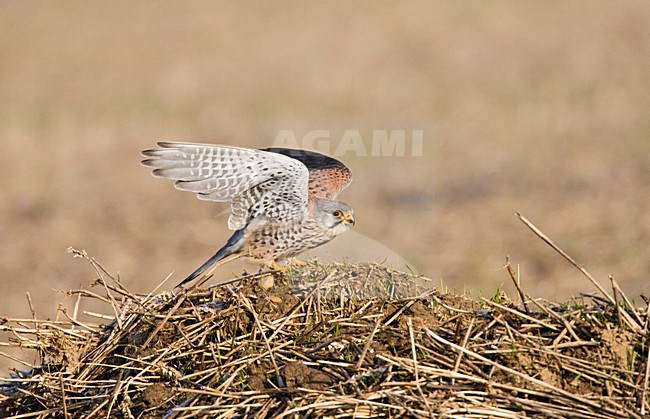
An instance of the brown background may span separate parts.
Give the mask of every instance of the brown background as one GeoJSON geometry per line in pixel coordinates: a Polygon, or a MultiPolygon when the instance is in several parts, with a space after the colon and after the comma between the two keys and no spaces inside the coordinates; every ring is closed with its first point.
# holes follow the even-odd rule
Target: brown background
{"type": "Polygon", "coordinates": [[[299,140],[310,130],[328,130],[334,148],[347,130],[358,130],[369,148],[373,130],[400,129],[424,131],[423,157],[363,157],[351,152],[339,157],[353,169],[355,181],[341,198],[356,208],[356,232],[339,238],[322,251],[334,257],[385,259],[399,254],[419,271],[453,288],[491,295],[500,287],[513,291],[506,273],[501,269],[506,253],[520,266],[525,290],[535,296],[562,299],[593,287],[518,221],[514,211],[521,211],[606,285],[610,272],[634,298],[647,289],[649,269],[650,204],[650,2],[506,2],[314,3],[270,2],[0,2],[0,315],[29,316],[25,292],[30,292],[40,316],[54,316],[63,295],[53,290],[87,286],[96,275],[89,265],[65,253],[68,246],[87,250],[135,292],[147,292],[173,270],[174,283],[211,255],[228,237],[222,206],[198,201],[191,194],[175,191],[170,183],[155,179],[139,163],[139,151],[161,140],[189,140],[261,147],[272,145],[280,130],[293,130],[299,140]]]}

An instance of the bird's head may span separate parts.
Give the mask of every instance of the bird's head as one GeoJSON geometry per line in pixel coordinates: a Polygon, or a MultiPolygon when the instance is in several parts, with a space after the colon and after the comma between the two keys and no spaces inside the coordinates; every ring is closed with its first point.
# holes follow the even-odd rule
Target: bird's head
{"type": "Polygon", "coordinates": [[[334,230],[334,233],[338,235],[349,230],[349,228],[355,224],[354,211],[350,206],[340,201],[317,199],[315,203],[314,212],[315,216],[318,220],[325,228],[334,230]]]}

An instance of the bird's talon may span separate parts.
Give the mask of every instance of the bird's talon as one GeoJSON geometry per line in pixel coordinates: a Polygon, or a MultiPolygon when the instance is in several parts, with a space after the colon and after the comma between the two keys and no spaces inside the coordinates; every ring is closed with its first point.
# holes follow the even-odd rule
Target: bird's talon
{"type": "Polygon", "coordinates": [[[308,263],[304,261],[297,259],[292,259],[291,261],[291,265],[294,266],[303,267],[307,265],[308,263]]]}

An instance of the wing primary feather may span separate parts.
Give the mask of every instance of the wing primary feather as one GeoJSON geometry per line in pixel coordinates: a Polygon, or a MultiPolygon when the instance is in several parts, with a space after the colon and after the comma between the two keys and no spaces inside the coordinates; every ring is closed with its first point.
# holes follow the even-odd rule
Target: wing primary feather
{"type": "Polygon", "coordinates": [[[199,199],[221,202],[231,201],[231,216],[228,225],[234,229],[245,225],[252,219],[259,216],[282,222],[305,217],[308,207],[309,183],[309,172],[305,164],[284,154],[227,146],[192,143],[177,143],[160,141],[157,149],[142,151],[144,158],[142,164],[151,168],[154,176],[174,180],[176,189],[194,192],[199,199]],[[297,191],[288,195],[286,191],[297,191]],[[262,200],[266,205],[259,205],[262,200]]]}

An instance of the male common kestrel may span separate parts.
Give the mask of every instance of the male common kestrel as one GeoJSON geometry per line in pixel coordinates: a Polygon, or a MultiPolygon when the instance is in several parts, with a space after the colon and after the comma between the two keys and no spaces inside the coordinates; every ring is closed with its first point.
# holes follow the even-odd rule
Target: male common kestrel
{"type": "Polygon", "coordinates": [[[294,257],[303,252],[328,242],[354,225],[354,211],[349,205],[333,199],[352,181],[351,172],[344,164],[335,159],[316,152],[283,148],[270,148],[258,150],[220,145],[168,142],[157,142],[159,149],[142,151],[143,156],[150,157],[142,161],[145,166],[152,167],[154,176],[175,180],[175,188],[197,193],[198,199],[231,203],[231,211],[227,226],[235,232],[221,249],[179,284],[180,287],[201,275],[214,265],[218,266],[232,259],[243,256],[259,260],[268,266],[280,260],[294,257]]]}

